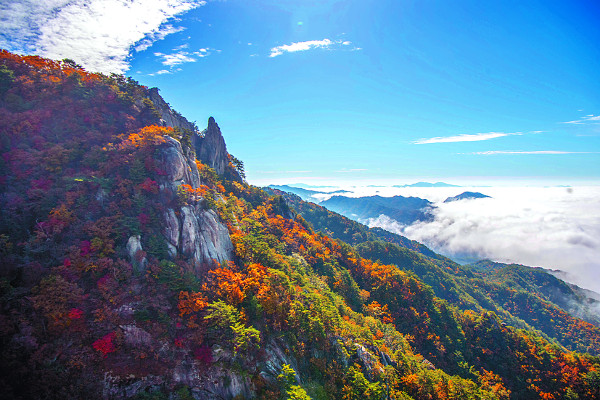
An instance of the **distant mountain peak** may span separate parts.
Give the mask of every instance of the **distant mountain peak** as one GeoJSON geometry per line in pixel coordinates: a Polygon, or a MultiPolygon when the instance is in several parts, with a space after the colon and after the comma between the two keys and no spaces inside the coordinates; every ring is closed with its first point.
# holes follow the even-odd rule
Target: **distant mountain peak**
{"type": "Polygon", "coordinates": [[[458,195],[452,197],[448,197],[444,202],[444,203],[448,203],[456,201],[471,199],[488,198],[492,198],[489,196],[478,192],[474,192],[466,191],[458,195]]]}
{"type": "Polygon", "coordinates": [[[437,182],[433,183],[421,181],[413,184],[399,185],[394,185],[393,187],[405,188],[408,187],[459,187],[461,186],[446,183],[442,182],[437,182]]]}

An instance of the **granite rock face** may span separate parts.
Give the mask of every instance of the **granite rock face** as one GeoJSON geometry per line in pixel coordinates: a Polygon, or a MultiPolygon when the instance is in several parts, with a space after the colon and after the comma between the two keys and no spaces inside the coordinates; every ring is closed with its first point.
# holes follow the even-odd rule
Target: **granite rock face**
{"type": "Polygon", "coordinates": [[[159,170],[161,170],[162,177],[160,180],[161,190],[167,189],[176,192],[178,187],[182,184],[187,184],[195,188],[199,187],[201,183],[195,161],[191,156],[186,156],[180,142],[171,137],[165,136],[166,143],[162,144],[160,149],[155,156],[155,161],[159,170]]]}
{"type": "Polygon", "coordinates": [[[195,160],[196,158],[213,168],[220,174],[235,172],[229,165],[229,157],[223,137],[215,120],[211,116],[206,131],[198,133],[196,126],[171,108],[160,96],[157,89],[149,89],[149,98],[161,115],[160,124],[178,129],[191,132],[191,148],[184,148],[179,141],[171,137],[165,136],[165,141],[154,155],[154,162],[160,176],[157,180],[159,187],[158,195],[165,208],[163,215],[163,235],[166,241],[169,254],[173,259],[180,255],[192,260],[198,275],[206,271],[207,267],[233,259],[233,247],[227,227],[220,221],[218,216],[213,210],[207,209],[204,199],[199,197],[182,202],[180,193],[182,185],[188,185],[192,188],[197,188],[204,183],[199,175],[195,160]]]}
{"type": "MultiPolygon", "coordinates": [[[[219,220],[217,214],[212,210],[204,210],[187,205],[181,208],[177,222],[180,229],[178,237],[176,232],[170,231],[166,227],[166,237],[176,239],[169,243],[177,248],[177,252],[194,260],[195,264],[199,267],[203,265],[208,265],[218,262],[224,262],[232,259],[233,253],[233,247],[228,230],[219,220]]],[[[167,215],[175,214],[171,210],[167,210],[167,215]]]]}
{"type": "Polygon", "coordinates": [[[212,168],[220,175],[224,176],[228,179],[242,182],[243,180],[239,173],[230,164],[230,156],[227,150],[224,138],[218,125],[213,117],[209,118],[207,128],[199,133],[197,126],[175,111],[164,100],[159,94],[157,88],[152,88],[148,90],[148,95],[154,106],[161,116],[159,122],[161,125],[180,129],[182,133],[191,133],[191,137],[192,147],[195,152],[195,157],[205,164],[212,168]]]}
{"type": "Polygon", "coordinates": [[[179,188],[184,184],[197,189],[202,183],[194,160],[189,156],[185,155],[180,143],[173,138],[165,137],[166,143],[162,145],[155,156],[155,163],[162,172],[162,176],[158,179],[159,187],[159,195],[166,208],[163,214],[163,235],[166,240],[170,256],[174,258],[179,254],[192,260],[197,267],[197,274],[203,271],[200,267],[231,260],[233,256],[233,248],[227,227],[222,223],[214,211],[206,208],[205,201],[201,198],[190,199],[182,204],[179,193],[179,188]]]}
{"type": "Polygon", "coordinates": [[[196,152],[197,158],[215,170],[218,174],[223,175],[229,162],[225,142],[219,127],[212,116],[208,121],[208,127],[199,135],[194,136],[193,142],[196,152]]]}
{"type": "Polygon", "coordinates": [[[156,110],[160,113],[161,117],[160,121],[163,126],[178,128],[183,131],[188,130],[194,132],[198,131],[197,130],[196,126],[171,108],[168,103],[166,103],[159,93],[158,88],[151,88],[148,92],[149,99],[152,101],[156,110]]]}
{"type": "Polygon", "coordinates": [[[218,174],[226,177],[227,179],[242,182],[243,180],[239,174],[230,164],[230,156],[227,150],[223,136],[219,127],[212,116],[208,121],[208,125],[206,129],[199,134],[193,135],[192,139],[192,143],[196,153],[196,157],[203,163],[214,169],[218,174]]]}

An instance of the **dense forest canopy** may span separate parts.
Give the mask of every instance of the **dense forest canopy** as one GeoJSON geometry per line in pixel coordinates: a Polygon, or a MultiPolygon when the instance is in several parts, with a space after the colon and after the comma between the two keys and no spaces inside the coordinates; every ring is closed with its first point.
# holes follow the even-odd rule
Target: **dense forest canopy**
{"type": "Polygon", "coordinates": [[[0,238],[1,242],[0,387],[6,398],[82,398],[195,399],[224,398],[303,399],[596,399],[600,397],[599,328],[559,307],[543,280],[518,271],[493,275],[460,266],[417,243],[365,228],[324,209],[278,194],[269,194],[243,181],[243,163],[231,156],[223,175],[197,156],[200,133],[167,125],[148,88],[120,75],[89,74],[71,61],[55,61],[0,52],[0,238]],[[538,289],[527,294],[521,280],[526,279],[538,289]]]}

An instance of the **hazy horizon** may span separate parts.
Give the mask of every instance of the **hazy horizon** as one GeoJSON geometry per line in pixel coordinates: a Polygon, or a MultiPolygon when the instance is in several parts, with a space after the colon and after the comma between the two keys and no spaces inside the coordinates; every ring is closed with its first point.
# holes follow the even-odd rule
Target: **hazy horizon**
{"type": "MultiPolygon", "coordinates": [[[[439,253],[461,262],[472,262],[485,259],[499,262],[520,264],[554,270],[558,269],[570,274],[563,278],[584,288],[600,292],[600,260],[597,256],[600,252],[600,186],[472,186],[450,187],[383,187],[342,185],[323,189],[329,191],[340,189],[349,191],[340,195],[351,197],[360,197],[376,195],[387,197],[398,195],[424,198],[434,203],[433,221],[403,225],[386,216],[358,221],[372,227],[376,226],[421,242],[439,253]],[[478,191],[492,198],[465,200],[449,203],[442,203],[447,198],[467,191],[478,191]]],[[[315,196],[321,201],[328,199],[332,194],[315,196]]]]}

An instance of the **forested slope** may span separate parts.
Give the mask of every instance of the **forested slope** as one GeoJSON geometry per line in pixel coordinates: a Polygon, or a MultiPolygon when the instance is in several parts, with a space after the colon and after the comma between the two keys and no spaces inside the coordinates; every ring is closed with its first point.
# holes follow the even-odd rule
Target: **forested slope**
{"type": "Polygon", "coordinates": [[[449,260],[408,253],[416,259],[414,270],[383,259],[404,254],[374,252],[379,244],[363,241],[357,248],[317,232],[279,196],[273,196],[243,182],[243,164],[227,153],[221,133],[213,119],[202,133],[155,97],[157,93],[127,78],[87,73],[73,64],[17,55],[0,52],[1,207],[0,300],[0,388],[4,398],[68,398],[207,399],[221,398],[304,399],[494,399],[569,398],[594,399],[600,396],[600,360],[595,356],[573,352],[546,340],[534,331],[515,329],[473,297],[455,305],[418,273],[417,264],[430,264],[468,280],[478,278],[475,272],[455,268],[449,260]]]}
{"type": "Polygon", "coordinates": [[[464,310],[492,310],[506,323],[519,328],[535,329],[568,348],[593,354],[600,355],[600,323],[596,301],[585,297],[579,288],[569,285],[539,268],[534,268],[483,261],[473,266],[462,266],[416,242],[378,228],[369,228],[316,204],[305,202],[295,195],[279,192],[293,208],[297,210],[317,230],[355,245],[360,254],[364,257],[396,265],[415,274],[432,288],[437,296],[464,310]]]}

